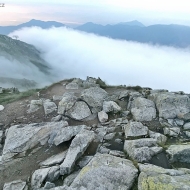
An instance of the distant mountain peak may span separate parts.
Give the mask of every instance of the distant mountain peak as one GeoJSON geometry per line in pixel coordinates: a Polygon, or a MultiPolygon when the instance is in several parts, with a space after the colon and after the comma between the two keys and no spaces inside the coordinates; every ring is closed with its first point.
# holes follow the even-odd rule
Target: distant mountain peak
{"type": "Polygon", "coordinates": [[[120,22],[119,25],[123,25],[136,26],[145,27],[145,25],[144,25],[140,22],[136,20],[132,20],[134,21],[124,22],[120,22]]]}

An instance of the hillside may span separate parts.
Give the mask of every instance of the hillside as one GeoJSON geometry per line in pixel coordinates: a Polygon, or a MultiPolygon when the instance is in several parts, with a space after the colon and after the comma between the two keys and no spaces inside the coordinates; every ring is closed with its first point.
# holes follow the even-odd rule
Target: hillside
{"type": "Polygon", "coordinates": [[[190,46],[190,37],[189,35],[190,31],[190,27],[188,26],[170,24],[172,25],[157,25],[145,26],[138,24],[128,24],[130,23],[122,24],[122,23],[114,25],[105,25],[105,26],[97,24],[91,23],[87,23],[85,24],[77,27],[76,29],[78,30],[96,34],[116,39],[119,39],[144,43],[148,43],[162,45],[178,47],[185,48],[189,46],[190,46]]]}
{"type": "Polygon", "coordinates": [[[153,90],[149,88],[143,88],[139,86],[111,86],[107,85],[99,78],[88,77],[84,80],[78,78],[61,81],[46,88],[41,90],[29,97],[25,97],[17,101],[0,106],[0,189],[28,190],[43,190],[47,189],[56,190],[94,190],[99,189],[120,190],[124,189],[129,190],[176,189],[190,189],[190,183],[190,95],[182,92],[170,92],[167,90],[153,90]]]}

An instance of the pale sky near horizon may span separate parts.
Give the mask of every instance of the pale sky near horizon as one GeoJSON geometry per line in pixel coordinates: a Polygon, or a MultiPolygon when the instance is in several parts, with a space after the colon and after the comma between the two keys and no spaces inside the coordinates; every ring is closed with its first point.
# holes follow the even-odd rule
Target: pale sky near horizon
{"type": "Polygon", "coordinates": [[[157,24],[170,24],[174,23],[177,24],[190,25],[190,1],[188,0],[131,0],[26,0],[0,0],[0,3],[4,3],[6,7],[0,7],[0,26],[7,25],[16,25],[21,23],[26,22],[32,19],[37,19],[46,21],[48,20],[52,20],[64,23],[70,25],[79,25],[88,22],[92,22],[102,24],[114,24],[120,22],[125,22],[133,20],[137,20],[141,22],[146,25],[157,24]]]}

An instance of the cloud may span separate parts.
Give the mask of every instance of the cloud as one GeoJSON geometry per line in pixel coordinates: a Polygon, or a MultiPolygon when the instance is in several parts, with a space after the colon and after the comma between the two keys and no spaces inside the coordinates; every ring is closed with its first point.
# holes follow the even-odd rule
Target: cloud
{"type": "Polygon", "coordinates": [[[168,89],[172,91],[182,90],[186,92],[190,92],[190,87],[188,84],[189,78],[190,60],[189,49],[177,49],[169,47],[164,47],[117,40],[107,38],[81,32],[66,28],[53,28],[46,30],[35,27],[32,28],[26,28],[13,32],[18,35],[20,40],[22,40],[37,47],[42,52],[42,57],[50,64],[53,69],[53,73],[56,77],[57,80],[74,77],[79,77],[84,79],[87,76],[100,77],[109,84],[120,85],[118,84],[135,85],[140,85],[144,87],[150,87],[154,89],[168,89]]]}

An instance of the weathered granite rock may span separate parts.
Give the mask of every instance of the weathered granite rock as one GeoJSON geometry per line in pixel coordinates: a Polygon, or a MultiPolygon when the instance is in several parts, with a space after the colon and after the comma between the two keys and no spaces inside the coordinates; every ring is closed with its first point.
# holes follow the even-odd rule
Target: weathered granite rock
{"type": "Polygon", "coordinates": [[[47,115],[55,111],[57,111],[57,105],[53,102],[52,102],[49,100],[45,100],[43,103],[43,104],[45,115],[47,115]]]}
{"type": "Polygon", "coordinates": [[[46,181],[52,182],[58,179],[60,175],[60,166],[52,166],[49,171],[46,178],[46,181]]]}
{"type": "Polygon", "coordinates": [[[180,128],[178,127],[174,127],[170,128],[166,127],[162,130],[164,130],[164,135],[167,135],[173,137],[177,137],[180,133],[180,128]]]}
{"type": "Polygon", "coordinates": [[[108,116],[106,112],[102,111],[100,112],[98,112],[98,118],[101,123],[105,123],[108,119],[108,116]]]}
{"type": "Polygon", "coordinates": [[[27,113],[31,113],[36,112],[39,108],[40,110],[40,106],[41,108],[43,104],[43,100],[39,99],[41,100],[31,100],[30,106],[28,110],[27,109],[27,113]]]}
{"type": "Polygon", "coordinates": [[[173,145],[169,146],[167,150],[165,151],[169,154],[170,158],[171,159],[169,159],[171,163],[179,162],[184,163],[190,163],[190,143],[186,143],[188,144],[177,145],[173,145]]]}
{"type": "Polygon", "coordinates": [[[67,152],[68,151],[64,151],[56,155],[54,155],[44,161],[40,163],[40,166],[46,166],[47,167],[52,166],[58,164],[60,164],[65,159],[67,152]]]}
{"type": "Polygon", "coordinates": [[[111,140],[115,137],[116,133],[115,131],[114,133],[110,133],[104,136],[104,139],[107,140],[111,140]]]}
{"type": "Polygon", "coordinates": [[[81,156],[82,156],[85,151],[89,145],[94,139],[95,136],[93,131],[88,131],[84,129],[82,130],[81,130],[79,134],[77,134],[75,138],[73,140],[69,148],[65,159],[61,165],[60,168],[60,173],[61,175],[70,174],[74,166],[77,159],[81,156]]]}
{"type": "Polygon", "coordinates": [[[166,143],[167,139],[167,137],[166,136],[159,133],[154,132],[149,130],[149,134],[150,138],[152,138],[156,140],[158,142],[156,143],[162,146],[166,143]]]}
{"type": "Polygon", "coordinates": [[[144,162],[148,161],[155,155],[161,152],[162,152],[163,148],[162,147],[158,147],[155,139],[150,138],[146,138],[144,139],[130,140],[126,140],[124,144],[124,151],[126,151],[129,156],[134,160],[138,161],[139,162],[144,162]]]}
{"type": "Polygon", "coordinates": [[[63,184],[65,186],[70,186],[81,170],[77,170],[79,171],[74,172],[68,176],[64,179],[63,184]]]}
{"type": "Polygon", "coordinates": [[[103,111],[107,113],[111,112],[116,113],[122,110],[121,108],[116,102],[112,101],[104,101],[103,104],[103,111]]]}
{"type": "Polygon", "coordinates": [[[81,120],[91,115],[91,111],[86,103],[82,101],[79,101],[75,103],[73,107],[66,112],[66,115],[72,118],[73,119],[77,120],[81,120]]]}
{"type": "Polygon", "coordinates": [[[88,164],[93,157],[94,156],[86,156],[81,159],[83,160],[80,160],[80,162],[78,164],[80,168],[82,168],[88,164]]]}
{"type": "Polygon", "coordinates": [[[167,190],[171,189],[172,190],[184,189],[189,189],[190,187],[190,180],[189,182],[190,174],[190,170],[186,169],[180,169],[176,170],[172,169],[166,169],[153,165],[149,164],[143,165],[144,164],[139,164],[139,168],[141,172],[138,179],[138,189],[141,190],[154,190],[152,189],[159,190],[167,190]]]}
{"type": "Polygon", "coordinates": [[[77,83],[76,82],[72,82],[66,85],[66,89],[78,89],[79,88],[77,83]]]}
{"type": "Polygon", "coordinates": [[[60,115],[58,115],[56,116],[51,119],[51,122],[57,122],[61,120],[62,118],[62,116],[60,115]]]}
{"type": "Polygon", "coordinates": [[[186,123],[185,123],[183,127],[184,130],[190,130],[190,122],[186,123]]]}
{"type": "Polygon", "coordinates": [[[9,183],[5,183],[3,189],[4,190],[28,190],[28,186],[27,186],[26,182],[25,182],[21,180],[15,180],[17,181],[13,181],[9,183]]]}
{"type": "Polygon", "coordinates": [[[28,124],[11,126],[8,130],[6,137],[4,148],[3,147],[2,161],[6,161],[7,160],[12,159],[12,157],[19,154],[23,154],[26,151],[33,148],[34,147],[38,144],[45,145],[43,144],[50,143],[50,145],[52,140],[57,134],[60,135],[61,128],[65,129],[64,128],[69,124],[66,122],[60,121],[62,122],[39,123],[41,124],[28,124]]]}
{"type": "Polygon", "coordinates": [[[72,108],[76,101],[77,101],[77,97],[75,96],[73,92],[65,92],[63,95],[63,97],[61,101],[59,102],[58,109],[58,114],[63,115],[61,114],[65,114],[66,111],[72,108]]]}
{"type": "Polygon", "coordinates": [[[53,101],[61,101],[63,97],[63,96],[54,95],[53,97],[53,101]]]}
{"type": "Polygon", "coordinates": [[[87,166],[82,169],[71,185],[68,189],[69,190],[76,190],[80,189],[87,190],[101,189],[118,190],[124,189],[126,190],[131,189],[132,186],[134,181],[137,176],[138,170],[136,169],[131,161],[113,156],[106,154],[96,154],[94,157],[87,166]]]}
{"type": "Polygon", "coordinates": [[[0,111],[3,111],[4,110],[4,106],[2,105],[0,105],[0,111]]]}
{"type": "Polygon", "coordinates": [[[81,94],[81,98],[88,103],[88,105],[93,109],[91,109],[93,113],[96,113],[102,110],[102,107],[104,99],[108,96],[108,93],[104,90],[98,87],[91,87],[91,88],[83,90],[81,94]]]}
{"type": "Polygon", "coordinates": [[[51,189],[55,187],[55,184],[50,182],[46,182],[45,187],[44,185],[44,189],[51,189]]]}
{"type": "Polygon", "coordinates": [[[149,99],[153,99],[155,101],[157,109],[158,109],[159,113],[159,117],[161,117],[165,119],[170,119],[178,117],[179,119],[183,119],[185,118],[185,114],[188,114],[190,111],[190,100],[188,96],[186,95],[181,95],[170,93],[164,92],[166,93],[155,93],[150,96],[149,99]]]}
{"type": "Polygon", "coordinates": [[[188,131],[186,131],[184,132],[187,137],[190,138],[190,132],[188,131]]]}
{"type": "Polygon", "coordinates": [[[66,141],[68,141],[73,137],[77,135],[81,130],[87,127],[86,125],[81,125],[77,126],[68,126],[64,128],[60,129],[59,133],[55,136],[54,141],[54,143],[56,146],[66,141]]]}
{"type": "Polygon", "coordinates": [[[150,100],[140,97],[136,98],[135,98],[132,103],[133,107],[131,110],[131,112],[133,116],[133,118],[137,121],[150,121],[156,117],[156,111],[154,102],[150,100]]]}
{"type": "Polygon", "coordinates": [[[131,122],[131,121],[126,125],[124,125],[125,131],[125,136],[126,138],[131,137],[137,137],[146,136],[148,133],[148,128],[141,123],[139,122],[131,122]]]}

